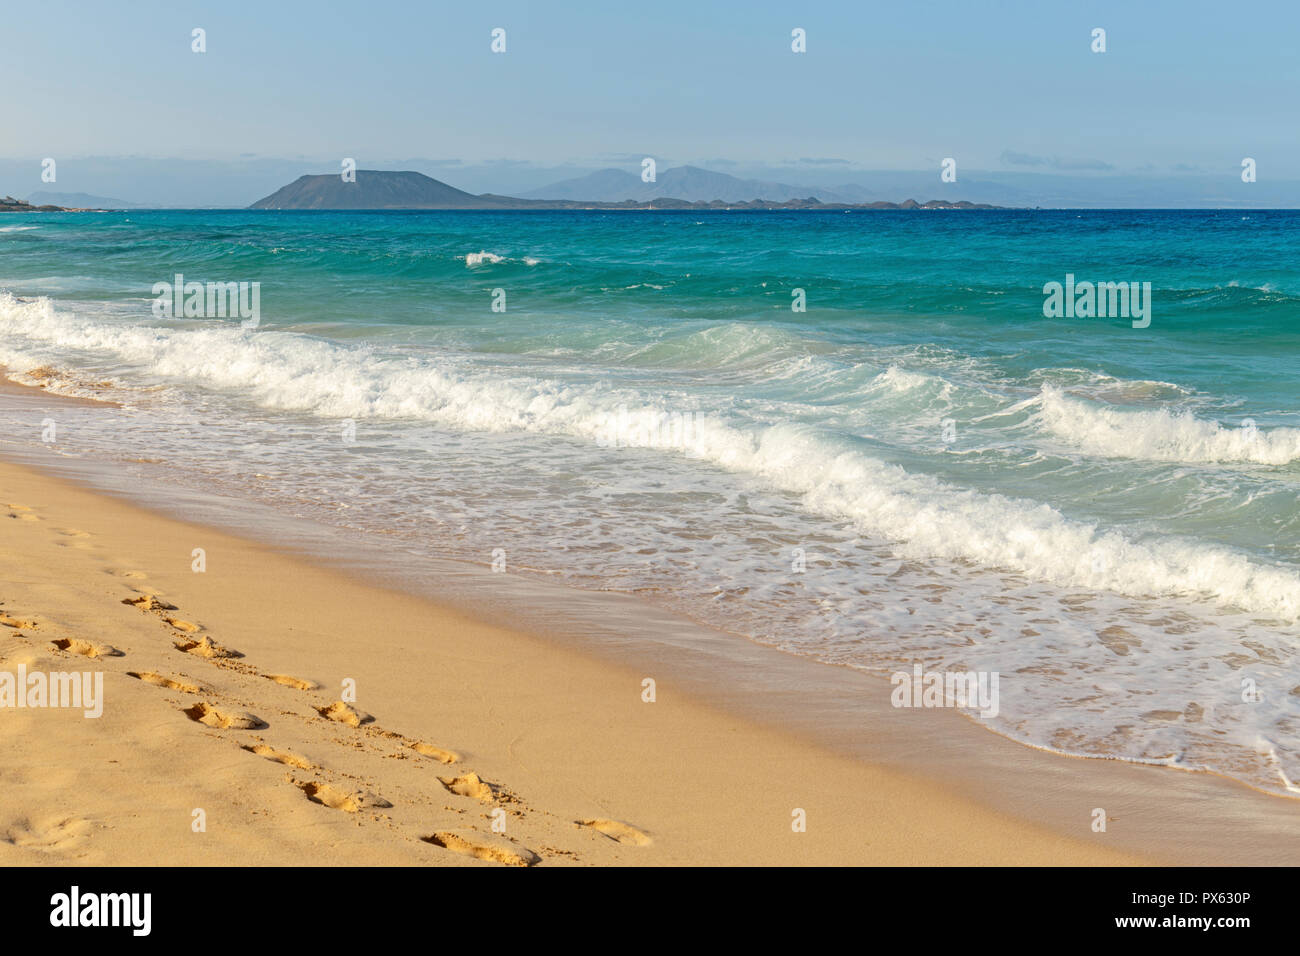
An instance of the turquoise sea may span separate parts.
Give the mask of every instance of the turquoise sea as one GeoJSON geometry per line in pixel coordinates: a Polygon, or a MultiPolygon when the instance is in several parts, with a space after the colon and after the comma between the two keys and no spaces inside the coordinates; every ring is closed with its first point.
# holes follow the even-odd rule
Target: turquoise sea
{"type": "Polygon", "coordinates": [[[108,462],[156,462],[158,479],[258,501],[410,551],[435,553],[589,589],[628,592],[749,640],[884,675],[913,668],[999,672],[1001,703],[989,729],[1045,749],[1219,771],[1274,793],[1300,793],[1300,259],[1300,212],[1027,211],[984,212],[456,212],[318,213],[195,211],[10,215],[0,220],[0,363],[27,380],[120,402],[93,426],[68,428],[51,443],[37,424],[0,408],[3,446],[55,445],[61,454],[108,462]],[[1045,283],[1073,281],[1151,283],[1149,326],[1122,317],[1044,318],[1045,283]],[[256,328],[230,317],[155,314],[155,283],[259,283],[256,328]]]}

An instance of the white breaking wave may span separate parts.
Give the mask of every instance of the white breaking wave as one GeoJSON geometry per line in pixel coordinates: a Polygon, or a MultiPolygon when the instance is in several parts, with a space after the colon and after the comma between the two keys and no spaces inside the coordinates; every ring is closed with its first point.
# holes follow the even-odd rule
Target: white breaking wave
{"type": "Polygon", "coordinates": [[[505,261],[521,261],[526,265],[531,267],[539,265],[541,261],[534,257],[526,256],[519,260],[508,260],[504,257],[484,250],[476,253],[470,253],[462,257],[466,263],[467,267],[475,267],[487,264],[496,264],[505,261]]]}
{"type": "Polygon", "coordinates": [[[853,522],[861,531],[897,542],[904,556],[968,560],[1062,586],[1109,590],[1128,595],[1192,595],[1290,621],[1300,617],[1300,576],[1220,546],[1165,538],[1140,540],[1067,517],[1047,504],[966,490],[870,457],[831,434],[806,425],[770,425],[693,410],[690,398],[660,395],[651,400],[635,391],[473,369],[441,355],[384,352],[281,331],[248,332],[229,327],[182,330],[79,319],[57,313],[46,299],[23,303],[0,293],[0,362],[20,371],[89,354],[148,382],[215,388],[260,407],[340,418],[423,421],[459,431],[530,432],[597,441],[607,438],[613,418],[635,433],[661,433],[665,422],[691,408],[691,427],[681,431],[680,453],[729,471],[750,476],[800,499],[811,512],[853,522]]]}
{"type": "Polygon", "coordinates": [[[1035,401],[1039,407],[1035,420],[1051,434],[1089,454],[1101,457],[1192,463],[1248,462],[1280,466],[1300,459],[1300,429],[1285,427],[1265,428],[1245,417],[1240,425],[1228,427],[1196,417],[1189,412],[1173,412],[1163,409],[1137,410],[1108,407],[1070,398],[1053,386],[1045,386],[1035,401]]]}
{"type": "Polygon", "coordinates": [[[885,371],[880,373],[871,381],[869,388],[874,389],[878,388],[885,389],[902,394],[936,385],[947,386],[946,382],[933,375],[908,370],[896,365],[890,365],[885,371]]]}

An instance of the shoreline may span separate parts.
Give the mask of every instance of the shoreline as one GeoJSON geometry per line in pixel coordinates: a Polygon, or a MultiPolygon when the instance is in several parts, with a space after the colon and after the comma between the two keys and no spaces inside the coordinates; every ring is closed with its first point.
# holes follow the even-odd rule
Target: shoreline
{"type": "Polygon", "coordinates": [[[9,796],[0,859],[7,863],[327,863],[456,864],[475,860],[425,841],[453,831],[470,844],[551,864],[713,864],[975,862],[1138,862],[1132,857],[1038,830],[885,768],[867,766],[690,699],[664,680],[653,705],[641,701],[641,672],[561,649],[532,635],[481,624],[417,598],[386,592],[217,531],[163,518],[7,462],[0,467],[10,531],[1,609],[8,621],[0,648],[6,668],[76,670],[88,663],[104,673],[105,716],[94,721],[67,710],[10,710],[9,796]],[[359,726],[327,718],[343,678],[356,680],[359,726]],[[207,658],[175,647],[206,638],[244,656],[207,658]],[[204,541],[209,567],[203,575],[190,570],[192,543],[204,541]],[[494,806],[505,810],[509,846],[490,830],[494,806]],[[202,838],[189,829],[193,810],[203,809],[208,825],[202,838]],[[792,809],[807,810],[808,832],[791,832],[792,809]],[[606,819],[617,838],[574,822],[606,819]],[[426,754],[458,753],[451,765],[426,754]]]}
{"type": "MultiPolygon", "coordinates": [[[[128,713],[145,712],[182,754],[182,773],[240,766],[241,791],[264,795],[275,811],[269,819],[239,800],[222,809],[240,819],[239,840],[205,862],[246,860],[247,842],[279,841],[279,850],[251,853],[260,862],[298,860],[323,850],[315,841],[286,846],[280,825],[338,837],[337,818],[365,821],[344,831],[365,845],[356,852],[375,863],[464,862],[421,840],[419,818],[444,816],[490,838],[490,804],[447,792],[438,779],[478,771],[507,811],[541,823],[541,837],[508,815],[507,830],[547,862],[642,864],[749,863],[1231,863],[1293,860],[1298,840],[1278,831],[1295,817],[1289,802],[1207,774],[1054,755],[994,734],[953,713],[888,708],[889,683],[650,612],[640,629],[564,627],[568,606],[608,600],[557,586],[542,587],[556,606],[554,620],[500,597],[501,577],[471,569],[442,602],[376,584],[359,555],[336,555],[333,568],[290,545],[269,546],[201,523],[184,522],[26,465],[3,463],[0,478],[7,500],[49,520],[14,522],[28,538],[27,553],[46,553],[41,576],[15,574],[20,555],[5,549],[9,585],[0,612],[48,620],[25,635],[32,661],[74,660],[43,645],[54,629],[83,630],[127,652],[124,658],[103,658],[110,718],[118,698],[128,713]],[[83,591],[59,601],[73,616],[40,607],[40,592],[80,578],[173,603],[208,635],[249,655],[223,665],[175,651],[173,625],[147,621],[161,635],[123,631],[117,608],[83,591]],[[338,754],[340,728],[311,710],[336,700],[339,675],[360,675],[358,703],[377,719],[353,730],[352,750],[416,738],[463,755],[455,765],[431,764],[410,781],[392,773],[406,753],[338,754]],[[151,686],[125,675],[148,657],[150,673],[219,691],[271,725],[262,731],[207,729],[177,713],[203,696],[151,686]],[[398,809],[340,812],[302,798],[311,782],[379,794],[398,809]],[[162,541],[216,541],[226,569],[193,574],[187,547],[158,550],[162,541]],[[648,833],[651,846],[625,844],[572,823],[591,813],[648,833]],[[283,750],[285,736],[316,770],[291,771],[239,749],[239,744],[283,750]],[[262,663],[325,686],[309,694],[257,679],[262,663]],[[384,661],[362,660],[374,609],[381,609],[384,661]],[[94,549],[151,556],[84,567],[94,549]],[[789,813],[798,806],[808,811],[808,833],[792,834],[789,813]],[[1106,834],[1091,833],[1091,812],[1101,806],[1111,818],[1106,834]],[[658,700],[640,701],[644,675],[656,676],[658,700]],[[54,524],[68,524],[92,540],[55,538],[54,524]],[[317,637],[305,659],[300,630],[317,637]],[[493,729],[471,715],[485,704],[493,729]],[[198,730],[208,746],[182,744],[198,730]],[[262,700],[271,688],[290,699],[262,700]],[[447,685],[447,660],[459,679],[447,685]]],[[[151,779],[150,762],[130,735],[101,742],[123,763],[141,763],[131,781],[151,779]]],[[[130,846],[83,837],[74,845],[106,864],[130,862],[130,846]]],[[[94,804],[76,818],[112,826],[113,812],[94,804]]],[[[66,805],[67,795],[48,790],[21,806],[66,805]]],[[[56,768],[76,764],[45,734],[56,768]]],[[[15,384],[26,395],[61,402],[60,395],[15,384]]],[[[55,714],[71,736],[83,721],[55,714]]],[[[192,852],[188,839],[161,852],[192,852]]],[[[176,826],[159,818],[148,832],[176,826]]],[[[144,792],[126,802],[151,805],[144,792]]]]}

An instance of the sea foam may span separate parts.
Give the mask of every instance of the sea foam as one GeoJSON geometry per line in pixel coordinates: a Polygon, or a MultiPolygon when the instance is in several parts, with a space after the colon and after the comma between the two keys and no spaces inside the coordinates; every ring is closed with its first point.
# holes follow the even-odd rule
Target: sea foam
{"type": "MultiPolygon", "coordinates": [[[[1300,577],[1288,569],[1258,562],[1228,547],[1166,536],[1135,535],[1072,518],[1046,503],[960,488],[876,458],[840,435],[805,424],[756,422],[733,410],[700,408],[692,395],[646,394],[634,388],[572,383],[533,374],[486,370],[447,354],[424,351],[414,354],[335,342],[298,333],[270,330],[248,332],[230,327],[179,329],[76,318],[59,313],[45,300],[21,302],[0,294],[0,361],[19,371],[52,362],[71,351],[130,366],[135,375],[179,387],[203,386],[264,408],[341,418],[423,422],[458,431],[523,432],[602,441],[614,416],[622,415],[632,428],[649,432],[690,406],[693,426],[673,453],[752,478],[799,499],[806,509],[895,542],[906,557],[969,561],[1062,586],[1102,589],[1126,595],[1187,595],[1285,620],[1300,618],[1300,577]]],[[[1118,443],[1119,437],[1100,416],[1099,433],[1118,443]]],[[[914,387],[908,376],[890,375],[884,381],[914,387]]],[[[1143,418],[1147,428],[1159,428],[1160,418],[1143,418]]],[[[1214,432],[1198,429],[1194,433],[1209,442],[1214,432]]]]}
{"type": "Polygon", "coordinates": [[[1287,427],[1264,428],[1262,424],[1245,418],[1232,427],[1198,418],[1189,411],[1172,411],[1162,408],[1142,410],[1112,407],[1069,396],[1056,387],[1044,386],[1037,400],[1037,421],[1049,433],[1089,454],[1104,457],[1190,463],[1248,462],[1281,466],[1300,459],[1300,429],[1287,427]]]}

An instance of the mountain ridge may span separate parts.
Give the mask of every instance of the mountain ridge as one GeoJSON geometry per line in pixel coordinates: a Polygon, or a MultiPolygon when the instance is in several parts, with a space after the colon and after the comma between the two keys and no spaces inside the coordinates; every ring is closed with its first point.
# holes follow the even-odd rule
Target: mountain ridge
{"type": "Polygon", "coordinates": [[[716,199],[728,202],[763,200],[782,202],[814,198],[823,203],[861,202],[862,197],[849,197],[832,188],[803,186],[763,180],[746,179],[692,165],[668,168],[652,182],[645,182],[638,176],[623,170],[608,168],[526,192],[521,198],[555,200],[618,201],[632,200],[647,201],[658,198],[708,202],[716,199]]]}
{"type": "MultiPolygon", "coordinates": [[[[821,190],[770,184],[801,195],[776,200],[756,197],[740,198],[759,181],[748,181],[696,167],[687,166],[668,169],[655,185],[658,194],[625,197],[620,199],[511,197],[488,193],[474,195],[416,171],[357,170],[355,182],[344,182],[339,174],[304,175],[252,204],[249,209],[277,210],[496,209],[755,209],[1000,209],[988,204],[944,200],[860,203],[822,200],[815,194],[821,190]],[[708,182],[731,193],[732,198],[691,199],[663,194],[678,187],[697,194],[708,182]]],[[[605,176],[606,184],[619,189],[617,176],[605,176]]],[[[641,183],[639,177],[625,174],[633,183],[641,183]]],[[[589,176],[567,182],[577,184],[589,176]]]]}
{"type": "Polygon", "coordinates": [[[47,205],[55,205],[68,208],[119,210],[124,209],[141,208],[138,203],[80,192],[64,193],[45,191],[38,191],[28,194],[26,201],[36,206],[47,205]]]}

